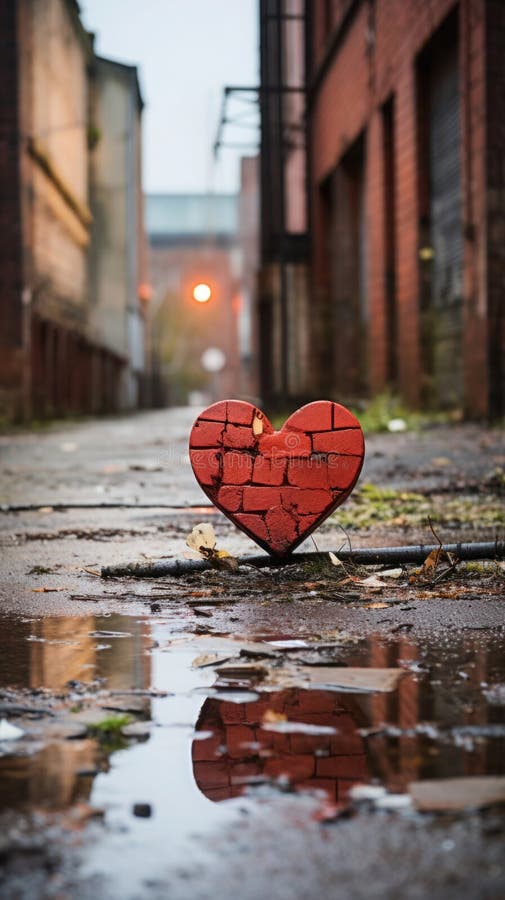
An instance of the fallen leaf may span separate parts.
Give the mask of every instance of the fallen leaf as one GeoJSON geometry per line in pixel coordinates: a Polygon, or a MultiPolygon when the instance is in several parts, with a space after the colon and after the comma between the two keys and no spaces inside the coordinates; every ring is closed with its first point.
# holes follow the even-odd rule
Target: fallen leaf
{"type": "Polygon", "coordinates": [[[336,554],[330,551],[329,553],[329,557],[331,561],[334,566],[342,566],[343,564],[341,560],[336,556],[336,554]]]}
{"type": "Polygon", "coordinates": [[[262,725],[265,723],[273,723],[287,721],[287,717],[285,714],[277,712],[273,710],[269,709],[264,714],[262,718],[262,725]]]}
{"type": "Polygon", "coordinates": [[[363,608],[370,609],[380,609],[389,608],[390,604],[380,601],[376,601],[367,605],[363,608]]]}
{"type": "Polygon", "coordinates": [[[196,558],[201,558],[209,561],[214,568],[235,572],[238,570],[239,566],[238,560],[230,555],[227,551],[216,548],[216,539],[213,526],[209,523],[200,523],[194,527],[186,540],[186,544],[190,548],[190,552],[184,552],[185,558],[196,558]]]}
{"type": "Polygon", "coordinates": [[[187,546],[201,555],[207,555],[204,551],[213,551],[216,544],[216,539],[213,526],[209,523],[201,523],[194,526],[186,541],[187,546]]]}
{"type": "Polygon", "coordinates": [[[36,588],[31,588],[32,592],[59,592],[64,591],[69,589],[66,587],[38,587],[36,588]]]}
{"type": "Polygon", "coordinates": [[[365,578],[361,578],[357,576],[349,576],[349,580],[356,584],[366,587],[378,588],[387,586],[388,585],[375,575],[372,575],[365,578]]]}
{"type": "Polygon", "coordinates": [[[480,808],[492,805],[505,803],[505,776],[478,776],[476,777],[459,777],[444,779],[425,780],[411,783],[408,789],[413,802],[417,809],[425,811],[463,810],[469,808],[480,808]]]}
{"type": "Polygon", "coordinates": [[[400,578],[403,572],[402,568],[394,568],[380,572],[380,578],[386,577],[395,579],[400,578]]]}

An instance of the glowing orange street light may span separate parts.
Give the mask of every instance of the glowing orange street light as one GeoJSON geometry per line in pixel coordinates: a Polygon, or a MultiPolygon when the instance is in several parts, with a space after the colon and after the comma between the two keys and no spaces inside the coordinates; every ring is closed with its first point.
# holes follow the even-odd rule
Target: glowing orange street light
{"type": "Polygon", "coordinates": [[[211,299],[212,293],[210,286],[206,283],[199,283],[194,286],[193,291],[193,299],[199,303],[206,303],[211,299]]]}

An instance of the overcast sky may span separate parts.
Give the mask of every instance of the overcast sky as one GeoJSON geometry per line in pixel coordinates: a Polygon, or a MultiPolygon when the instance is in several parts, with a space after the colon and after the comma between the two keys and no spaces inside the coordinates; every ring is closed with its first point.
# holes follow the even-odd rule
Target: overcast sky
{"type": "MultiPolygon", "coordinates": [[[[223,150],[216,166],[212,167],[212,148],[218,123],[222,89],[225,84],[254,85],[258,83],[258,45],[257,0],[80,0],[82,18],[86,28],[96,33],[95,47],[98,54],[139,66],[141,86],[146,106],[144,113],[144,187],[146,191],[185,192],[215,190],[235,191],[238,186],[238,151],[223,150]]],[[[256,138],[255,130],[228,130],[225,136],[234,141],[256,138]]],[[[255,152],[251,147],[245,154],[255,152]]]]}

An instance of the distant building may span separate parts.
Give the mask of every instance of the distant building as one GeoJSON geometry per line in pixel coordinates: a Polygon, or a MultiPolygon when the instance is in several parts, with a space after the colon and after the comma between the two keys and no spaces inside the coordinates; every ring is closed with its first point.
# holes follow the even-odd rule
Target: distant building
{"type": "Polygon", "coordinates": [[[135,69],[96,59],[91,38],[82,26],[76,0],[6,0],[0,6],[0,32],[2,36],[0,134],[0,415],[8,419],[57,416],[72,413],[111,411],[138,403],[136,385],[142,371],[142,325],[138,289],[142,238],[140,164],[140,99],[135,69]],[[129,267],[122,284],[118,269],[127,262],[129,267]],[[125,236],[120,259],[117,232],[125,236]],[[111,97],[115,90],[114,113],[110,113],[111,97]],[[118,165],[119,153],[124,151],[125,162],[118,165]]]}
{"type": "Polygon", "coordinates": [[[462,409],[470,416],[503,415],[505,362],[503,285],[505,277],[505,141],[502,122],[505,99],[505,64],[503,54],[505,6],[501,0],[339,0],[309,3],[302,0],[261,0],[262,218],[262,288],[259,311],[272,334],[270,345],[262,340],[264,373],[280,403],[296,395],[289,374],[306,356],[296,342],[305,329],[307,307],[299,311],[298,293],[286,285],[295,265],[308,276],[309,364],[304,384],[309,393],[344,399],[366,397],[390,387],[412,405],[462,409]],[[290,206],[302,209],[306,200],[309,241],[303,244],[303,230],[294,228],[290,206]],[[293,172],[296,148],[306,148],[306,186],[293,172]]]}
{"type": "Polygon", "coordinates": [[[149,269],[153,292],[151,307],[151,350],[156,389],[156,402],[161,405],[187,402],[196,391],[209,400],[221,396],[238,396],[246,394],[250,389],[246,369],[242,366],[239,339],[240,323],[243,312],[241,289],[242,258],[238,241],[239,213],[237,196],[230,194],[153,194],[146,197],[146,225],[149,241],[149,269]],[[192,292],[199,282],[208,286],[212,294],[207,302],[196,302],[192,292]],[[218,350],[218,354],[202,356],[208,350],[218,350]],[[215,370],[207,363],[216,360],[215,370]]]}
{"type": "Polygon", "coordinates": [[[91,72],[90,91],[91,125],[96,142],[90,154],[90,202],[93,221],[89,275],[89,327],[91,335],[112,354],[126,361],[120,370],[116,387],[118,408],[135,408],[147,401],[145,337],[145,308],[149,295],[141,293],[147,289],[147,245],[143,224],[143,200],[141,174],[141,114],[143,105],[136,68],[96,56],[91,72]]]}

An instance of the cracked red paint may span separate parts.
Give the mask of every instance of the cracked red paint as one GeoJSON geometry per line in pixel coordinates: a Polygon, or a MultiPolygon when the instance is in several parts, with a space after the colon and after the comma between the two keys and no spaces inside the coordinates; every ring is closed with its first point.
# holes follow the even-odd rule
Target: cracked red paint
{"type": "Polygon", "coordinates": [[[280,431],[276,432],[262,412],[244,401],[230,400],[217,403],[207,408],[194,422],[189,443],[191,464],[198,482],[211,501],[237,526],[271,554],[282,556],[290,552],[302,541],[349,496],[359,476],[364,458],[364,438],[359,422],[345,407],[330,401],[316,401],[301,408],[290,416],[280,431]]]}

